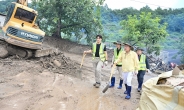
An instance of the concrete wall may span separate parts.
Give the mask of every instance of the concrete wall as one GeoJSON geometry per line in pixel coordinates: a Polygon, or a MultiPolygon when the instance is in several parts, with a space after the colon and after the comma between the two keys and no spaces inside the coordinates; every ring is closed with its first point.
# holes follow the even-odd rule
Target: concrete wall
{"type": "Polygon", "coordinates": [[[6,17],[0,14],[0,29],[4,24],[5,18],[6,17]]]}

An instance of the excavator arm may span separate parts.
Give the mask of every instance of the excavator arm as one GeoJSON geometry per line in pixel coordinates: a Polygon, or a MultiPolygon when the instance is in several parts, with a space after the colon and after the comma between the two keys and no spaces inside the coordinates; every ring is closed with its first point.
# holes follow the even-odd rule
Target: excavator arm
{"type": "Polygon", "coordinates": [[[21,4],[25,6],[29,5],[28,4],[28,0],[17,0],[17,3],[21,4]]]}

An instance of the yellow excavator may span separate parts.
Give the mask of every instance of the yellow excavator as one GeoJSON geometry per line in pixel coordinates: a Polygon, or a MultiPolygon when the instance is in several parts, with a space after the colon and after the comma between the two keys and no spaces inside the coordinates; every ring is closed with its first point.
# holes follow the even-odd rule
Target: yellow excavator
{"type": "Polygon", "coordinates": [[[3,32],[3,35],[0,35],[1,45],[1,49],[0,56],[1,58],[5,57],[10,54],[15,55],[17,55],[23,58],[38,57],[45,56],[54,52],[53,51],[52,49],[43,49],[42,42],[43,44],[43,39],[45,35],[45,32],[41,30],[37,24],[35,23],[38,15],[37,11],[29,7],[28,6],[28,1],[26,0],[16,0],[16,2],[12,2],[8,9],[8,10],[4,24],[2,28],[3,32]]]}

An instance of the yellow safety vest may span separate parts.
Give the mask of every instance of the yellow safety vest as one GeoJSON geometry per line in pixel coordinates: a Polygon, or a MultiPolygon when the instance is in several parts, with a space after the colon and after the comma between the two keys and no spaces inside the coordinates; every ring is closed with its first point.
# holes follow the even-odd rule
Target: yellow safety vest
{"type": "Polygon", "coordinates": [[[146,62],[145,64],[146,60],[146,56],[142,54],[140,57],[139,66],[139,70],[146,70],[146,62]]]}
{"type": "MultiPolygon", "coordinates": [[[[120,54],[121,56],[122,50],[123,49],[120,50],[118,56],[117,53],[117,49],[118,48],[114,49],[114,60],[115,62],[118,58],[120,54]]],[[[121,62],[116,65],[122,65],[122,62],[121,62]]]]}
{"type": "MultiPolygon", "coordinates": [[[[105,44],[101,43],[99,51],[99,55],[101,60],[104,61],[105,61],[105,57],[104,50],[105,44]]],[[[95,59],[96,47],[96,43],[93,43],[93,49],[92,47],[93,55],[93,59],[95,59]]]]}

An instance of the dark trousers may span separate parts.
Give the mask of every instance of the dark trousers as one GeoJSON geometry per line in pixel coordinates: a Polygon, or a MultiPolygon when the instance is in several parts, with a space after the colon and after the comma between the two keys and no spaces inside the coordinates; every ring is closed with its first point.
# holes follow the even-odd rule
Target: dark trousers
{"type": "Polygon", "coordinates": [[[139,70],[137,76],[138,84],[138,88],[142,88],[143,80],[144,80],[144,76],[146,72],[146,70],[139,70]]]}

